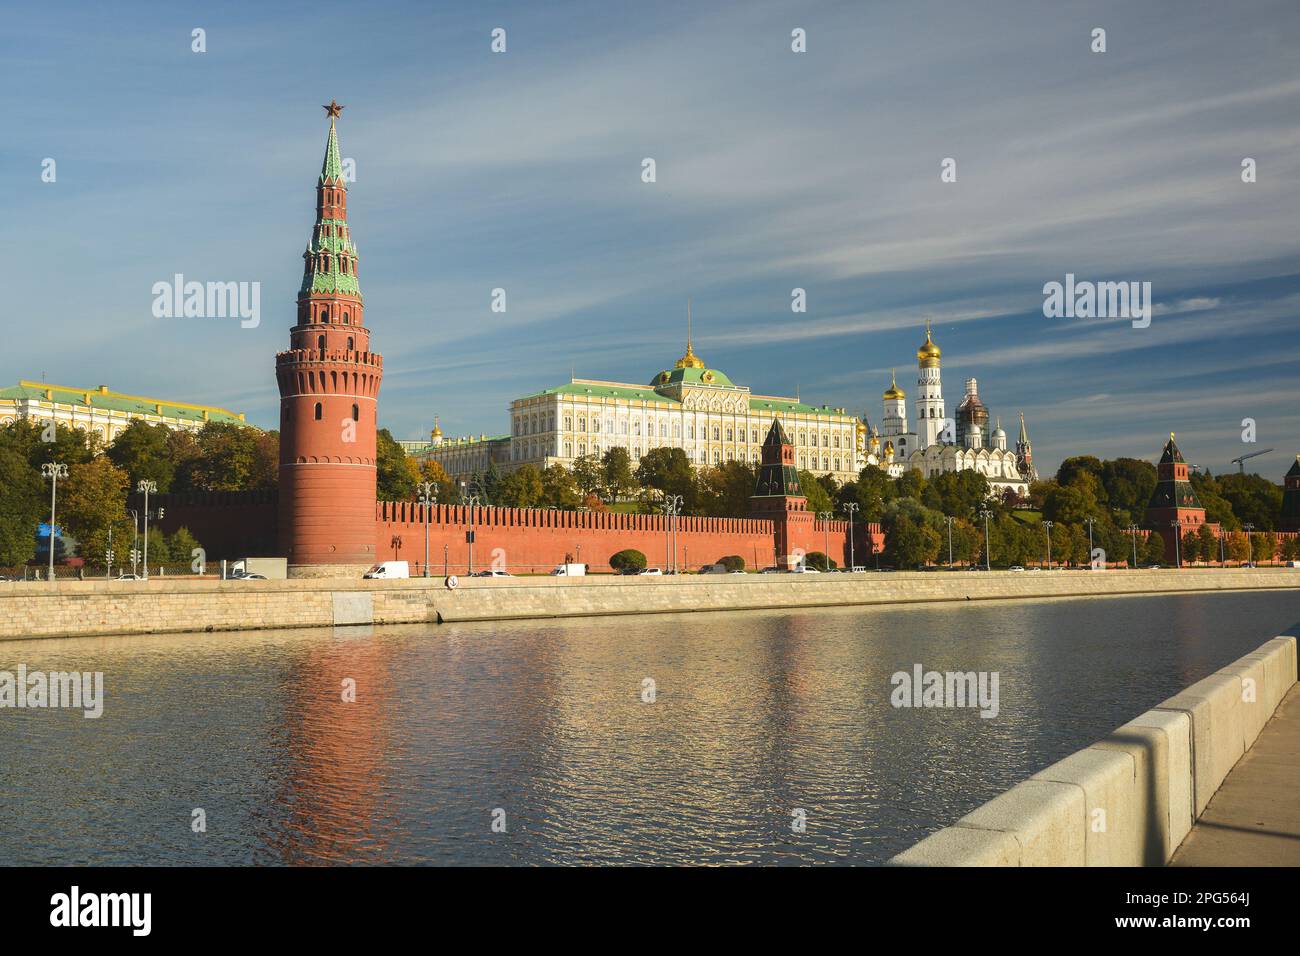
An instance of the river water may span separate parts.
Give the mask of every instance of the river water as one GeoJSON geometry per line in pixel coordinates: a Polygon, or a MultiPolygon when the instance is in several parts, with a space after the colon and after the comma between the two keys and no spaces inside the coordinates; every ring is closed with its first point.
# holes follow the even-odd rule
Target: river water
{"type": "Polygon", "coordinates": [[[50,640],[0,643],[0,670],[104,672],[103,715],[89,720],[76,710],[0,709],[0,864],[582,864],[771,864],[880,862],[1053,761],[1081,747],[1300,621],[1300,591],[797,611],[710,613],[558,621],[50,640]],[[998,672],[998,715],[984,719],[975,708],[894,708],[891,674],[925,670],[998,672]]]}

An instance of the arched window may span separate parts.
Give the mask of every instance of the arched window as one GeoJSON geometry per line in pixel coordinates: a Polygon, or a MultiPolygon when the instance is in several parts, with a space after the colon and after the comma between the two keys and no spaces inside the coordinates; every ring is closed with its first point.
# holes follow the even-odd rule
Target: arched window
{"type": "Polygon", "coordinates": [[[318,421],[322,419],[322,403],[316,402],[314,408],[314,419],[318,421]]]}
{"type": "Polygon", "coordinates": [[[352,421],[355,422],[359,421],[359,409],[358,405],[354,403],[352,406],[352,421]]]}
{"type": "MultiPolygon", "coordinates": [[[[712,430],[712,434],[713,440],[719,440],[720,436],[720,429],[715,425],[712,430]]],[[[717,461],[715,453],[715,463],[717,461]]]]}
{"type": "MultiPolygon", "coordinates": [[[[350,335],[347,340],[347,347],[349,351],[354,350],[354,338],[350,335]]],[[[345,314],[345,322],[346,320],[346,312],[345,314]]]]}
{"type": "Polygon", "coordinates": [[[342,315],[342,320],[344,324],[350,324],[349,312],[345,310],[342,315]]]}
{"type": "Polygon", "coordinates": [[[320,321],[323,323],[329,323],[329,314],[328,307],[322,307],[320,314],[320,321]]]}
{"type": "Polygon", "coordinates": [[[318,336],[317,344],[318,348],[323,352],[326,346],[326,338],[323,334],[318,336]]]}
{"type": "Polygon", "coordinates": [[[733,429],[729,427],[726,430],[726,441],[733,441],[733,429]]]}

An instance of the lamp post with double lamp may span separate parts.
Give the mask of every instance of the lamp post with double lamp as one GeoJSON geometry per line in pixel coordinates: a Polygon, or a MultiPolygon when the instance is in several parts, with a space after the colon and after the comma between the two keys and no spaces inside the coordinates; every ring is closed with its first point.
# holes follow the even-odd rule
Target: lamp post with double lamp
{"type": "Polygon", "coordinates": [[[680,495],[667,495],[665,501],[667,528],[669,536],[669,549],[670,557],[666,571],[676,573],[676,548],[677,518],[680,514],[684,498],[680,495]]]}
{"type": "Polygon", "coordinates": [[[1173,534],[1175,546],[1176,569],[1181,569],[1181,556],[1180,547],[1181,543],[1180,539],[1181,535],[1181,523],[1177,518],[1170,523],[1173,530],[1173,534]]]}
{"type": "Polygon", "coordinates": [[[847,502],[842,506],[847,516],[849,534],[850,552],[850,559],[849,572],[852,573],[855,569],[854,544],[854,514],[859,510],[860,504],[853,502],[847,502]]]}
{"type": "MultiPolygon", "coordinates": [[[[466,504],[469,509],[469,529],[466,533],[466,539],[468,546],[468,556],[467,575],[472,576],[473,572],[473,552],[475,540],[475,509],[478,505],[480,498],[476,495],[471,495],[466,500],[466,504]]],[[[465,487],[464,482],[461,487],[465,487]]]]}
{"type": "Polygon", "coordinates": [[[1089,542],[1089,568],[1095,570],[1094,560],[1093,529],[1096,519],[1093,517],[1086,517],[1083,522],[1088,526],[1089,542]]]}
{"type": "Polygon", "coordinates": [[[430,515],[431,505],[436,504],[435,483],[426,481],[419,483],[418,487],[420,492],[418,500],[423,505],[425,534],[424,539],[424,558],[423,577],[429,577],[429,537],[430,515]]]}
{"type": "Polygon", "coordinates": [[[989,520],[992,514],[988,509],[981,509],[979,515],[984,519],[985,533],[985,547],[984,551],[986,571],[991,570],[990,559],[990,552],[989,520]]]}
{"type": "Polygon", "coordinates": [[[147,479],[140,479],[136,489],[144,495],[144,502],[143,515],[144,519],[143,544],[143,558],[142,563],[143,579],[147,581],[149,577],[148,556],[148,549],[149,493],[157,493],[157,485],[155,481],[147,479]]]}
{"type": "Polygon", "coordinates": [[[1051,530],[1055,523],[1049,519],[1041,522],[1046,530],[1047,556],[1048,570],[1052,571],[1051,544],[1051,530]]]}
{"type": "Polygon", "coordinates": [[[944,515],[944,519],[947,529],[948,555],[948,570],[951,571],[953,567],[952,527],[955,520],[953,516],[944,515]]]}
{"type": "Polygon", "coordinates": [[[68,467],[65,463],[49,462],[42,465],[41,470],[42,476],[51,479],[51,509],[48,542],[49,551],[48,580],[53,583],[54,577],[55,531],[57,484],[59,477],[68,477],[68,467]]]}
{"type": "Polygon", "coordinates": [[[1137,569],[1138,564],[1137,549],[1137,533],[1139,529],[1138,525],[1132,523],[1126,528],[1132,537],[1133,560],[1133,568],[1137,569]]]}
{"type": "Polygon", "coordinates": [[[829,571],[829,523],[833,518],[833,512],[817,512],[818,519],[822,521],[824,526],[824,546],[826,558],[826,566],[829,571]]]}
{"type": "Polygon", "coordinates": [[[1246,533],[1248,548],[1248,566],[1253,566],[1253,545],[1251,533],[1254,529],[1253,523],[1246,523],[1242,525],[1246,533]]]}

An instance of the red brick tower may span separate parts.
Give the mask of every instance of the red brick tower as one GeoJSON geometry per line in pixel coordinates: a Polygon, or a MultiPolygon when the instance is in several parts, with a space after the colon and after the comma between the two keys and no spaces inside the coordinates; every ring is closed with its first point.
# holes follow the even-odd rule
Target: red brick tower
{"type": "Polygon", "coordinates": [[[778,567],[791,565],[792,541],[805,541],[814,522],[814,515],[807,510],[807,499],[803,496],[795,460],[794,448],[779,420],[774,420],[762,447],[760,470],[754,493],[751,497],[750,513],[752,517],[772,520],[774,524],[774,548],[778,567]]]}
{"type": "Polygon", "coordinates": [[[1173,522],[1178,521],[1181,535],[1188,529],[1197,530],[1206,522],[1206,514],[1190,483],[1189,467],[1175,443],[1172,432],[1157,466],[1157,483],[1145,513],[1145,526],[1160,533],[1166,543],[1166,560],[1173,563],[1177,554],[1174,538],[1173,522]]]}
{"type": "Polygon", "coordinates": [[[346,195],[335,123],[343,107],[333,102],[325,108],[331,120],[323,166],[317,185],[316,221],[304,255],[305,267],[289,349],[276,355],[276,374],[281,397],[279,527],[281,553],[289,558],[292,575],[303,576],[356,573],[375,562],[377,396],[382,375],[382,356],[371,352],[357,277],[357,256],[346,219],[346,195]]]}

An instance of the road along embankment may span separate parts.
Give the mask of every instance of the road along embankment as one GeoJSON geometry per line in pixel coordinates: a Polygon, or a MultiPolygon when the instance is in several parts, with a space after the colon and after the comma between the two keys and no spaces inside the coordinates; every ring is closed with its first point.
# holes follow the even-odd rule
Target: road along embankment
{"type": "Polygon", "coordinates": [[[1102,740],[1055,763],[890,860],[889,865],[924,866],[1161,866],[1169,861],[1234,766],[1253,744],[1297,679],[1297,637],[1281,635],[1122,726],[1102,740]]]}
{"type": "Polygon", "coordinates": [[[912,603],[1255,590],[1300,589],[1300,569],[1013,572],[889,573],[778,575],[697,575],[658,577],[577,577],[462,578],[453,590],[439,578],[386,581],[320,578],[256,581],[168,578],[145,581],[0,582],[0,639],[434,622],[456,622],[658,613],[905,604],[912,603]]]}

